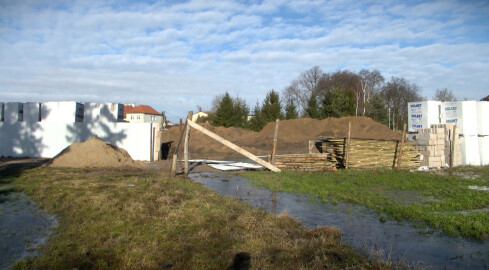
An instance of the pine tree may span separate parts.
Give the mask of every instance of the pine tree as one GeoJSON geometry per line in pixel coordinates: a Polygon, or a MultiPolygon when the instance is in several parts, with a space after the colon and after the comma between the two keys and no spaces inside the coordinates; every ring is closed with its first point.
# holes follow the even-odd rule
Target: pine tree
{"type": "Polygon", "coordinates": [[[368,114],[367,115],[374,119],[376,121],[385,125],[388,125],[388,110],[385,102],[380,94],[375,94],[369,104],[368,110],[368,114]]]}
{"type": "Polygon", "coordinates": [[[233,126],[235,120],[233,119],[234,117],[234,103],[228,92],[227,91],[223,97],[222,97],[218,103],[217,108],[215,114],[213,118],[213,125],[218,126],[230,127],[233,126]]]}
{"type": "Polygon", "coordinates": [[[274,121],[278,119],[284,118],[282,116],[281,110],[282,112],[282,107],[280,101],[279,94],[273,90],[272,90],[267,93],[267,95],[262,105],[261,114],[262,120],[266,123],[274,121]]]}
{"type": "Polygon", "coordinates": [[[318,119],[320,118],[320,110],[319,106],[317,102],[317,98],[313,95],[312,94],[308,101],[307,106],[305,110],[305,117],[313,118],[318,119]]]}
{"type": "Polygon", "coordinates": [[[325,95],[323,102],[322,110],[322,114],[326,117],[339,117],[351,115],[355,115],[355,97],[353,91],[345,91],[339,88],[335,88],[335,89],[328,91],[325,95]]]}
{"type": "Polygon", "coordinates": [[[287,102],[285,109],[285,119],[296,119],[298,116],[297,108],[292,99],[288,99],[287,102]]]}
{"type": "Polygon", "coordinates": [[[253,117],[250,119],[249,124],[249,129],[256,131],[260,131],[265,125],[265,124],[262,118],[261,113],[262,110],[259,103],[258,104],[258,100],[253,110],[253,117]]]}

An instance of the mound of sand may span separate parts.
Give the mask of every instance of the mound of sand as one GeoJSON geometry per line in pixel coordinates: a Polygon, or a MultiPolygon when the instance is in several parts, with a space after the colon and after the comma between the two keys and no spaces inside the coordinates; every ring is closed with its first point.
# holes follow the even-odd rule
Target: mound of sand
{"type": "Polygon", "coordinates": [[[144,163],[133,160],[126,150],[122,149],[110,144],[107,144],[98,137],[94,136],[83,142],[78,142],[69,146],[62,151],[54,158],[49,166],[56,167],[70,167],[74,168],[95,167],[128,167],[126,166],[135,167],[139,167],[144,166],[144,163]]]}
{"type": "MultiPolygon", "coordinates": [[[[308,140],[322,138],[343,138],[347,136],[348,130],[348,122],[352,123],[351,138],[364,139],[399,140],[401,136],[400,132],[393,131],[388,127],[379,123],[368,117],[343,117],[341,118],[328,118],[321,120],[305,118],[289,120],[281,120],[279,126],[277,152],[279,154],[302,153],[308,153],[308,140]]],[[[208,124],[204,125],[205,128],[257,155],[267,155],[271,153],[273,142],[275,122],[270,122],[259,132],[250,131],[239,128],[234,128],[214,127],[208,124]]],[[[190,152],[191,158],[237,158],[241,156],[228,148],[197,131],[193,130],[190,137],[190,152]]],[[[172,141],[177,142],[179,138],[179,127],[174,127],[162,133],[162,142],[172,141]]]]}

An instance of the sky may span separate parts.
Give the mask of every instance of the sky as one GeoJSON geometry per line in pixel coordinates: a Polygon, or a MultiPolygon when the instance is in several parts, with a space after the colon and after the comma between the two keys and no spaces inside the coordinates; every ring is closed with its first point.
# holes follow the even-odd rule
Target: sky
{"type": "Polygon", "coordinates": [[[245,99],[252,109],[272,88],[280,92],[303,72],[317,65],[326,73],[346,69],[355,72],[365,69],[378,69],[387,81],[393,76],[402,77],[421,88],[421,95],[430,99],[437,88],[448,88],[459,98],[479,100],[489,94],[489,1],[362,1],[353,0],[329,1],[314,0],[214,1],[203,0],[169,1],[36,0],[0,0],[0,101],[36,102],[69,100],[83,102],[110,102],[144,104],[165,112],[172,122],[184,117],[189,110],[197,111],[198,106],[208,110],[214,97],[227,91],[232,95],[245,99]]]}

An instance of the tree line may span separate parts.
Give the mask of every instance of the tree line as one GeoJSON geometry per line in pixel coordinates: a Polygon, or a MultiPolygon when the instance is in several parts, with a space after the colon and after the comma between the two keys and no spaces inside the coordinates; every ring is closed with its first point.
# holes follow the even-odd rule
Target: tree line
{"type": "MultiPolygon", "coordinates": [[[[387,82],[378,70],[368,70],[364,69],[357,73],[347,70],[341,70],[331,73],[325,73],[317,65],[302,73],[287,86],[280,94],[272,88],[261,103],[257,102],[252,111],[243,98],[231,97],[228,92],[215,97],[212,103],[212,111],[208,119],[214,126],[237,127],[259,131],[269,122],[279,119],[293,119],[301,117],[320,119],[328,117],[359,116],[367,116],[398,131],[407,121],[408,113],[407,108],[408,102],[412,102],[426,100],[420,94],[420,87],[400,77],[393,77],[387,82]]],[[[433,99],[443,101],[456,101],[452,91],[445,89],[436,89],[433,99]]]]}

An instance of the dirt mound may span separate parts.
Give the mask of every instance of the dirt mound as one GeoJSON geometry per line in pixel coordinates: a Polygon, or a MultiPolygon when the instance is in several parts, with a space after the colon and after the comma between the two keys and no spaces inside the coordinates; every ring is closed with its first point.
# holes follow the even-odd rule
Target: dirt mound
{"type": "MultiPolygon", "coordinates": [[[[379,123],[367,117],[344,117],[342,118],[328,118],[321,120],[305,118],[289,120],[283,120],[279,123],[277,154],[302,153],[308,153],[308,140],[322,138],[343,138],[347,136],[348,130],[348,122],[351,122],[352,127],[351,132],[351,138],[363,139],[400,140],[401,134],[390,129],[386,126],[379,123]]],[[[270,122],[259,132],[250,131],[239,128],[234,128],[214,127],[205,123],[204,127],[226,139],[257,155],[267,155],[271,153],[275,126],[275,122],[270,122]]],[[[237,158],[241,156],[219,143],[197,131],[192,129],[190,139],[190,152],[191,158],[237,158]]],[[[162,142],[171,141],[177,142],[179,138],[179,127],[174,127],[169,130],[162,133],[162,142]]]]}
{"type": "Polygon", "coordinates": [[[144,166],[144,163],[133,160],[126,150],[106,143],[96,136],[94,136],[83,142],[78,142],[69,146],[62,151],[54,158],[49,166],[54,167],[70,167],[74,168],[93,167],[125,167],[129,166],[134,167],[140,167],[144,166]]]}

